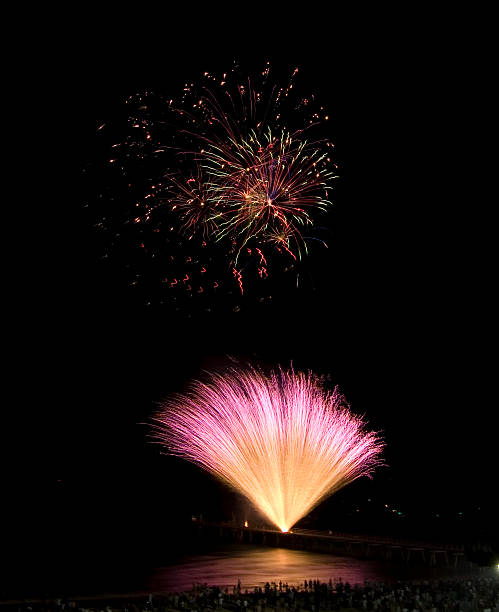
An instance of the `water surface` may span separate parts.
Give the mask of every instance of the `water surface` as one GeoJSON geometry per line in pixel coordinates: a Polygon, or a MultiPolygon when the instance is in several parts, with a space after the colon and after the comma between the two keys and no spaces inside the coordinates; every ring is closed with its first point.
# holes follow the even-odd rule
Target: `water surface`
{"type": "Polygon", "coordinates": [[[169,592],[190,590],[195,584],[206,584],[232,588],[239,580],[243,589],[251,589],[264,586],[266,582],[281,582],[296,586],[303,585],[304,580],[319,580],[323,582],[343,580],[353,584],[361,584],[367,581],[380,581],[442,578],[473,573],[468,564],[458,569],[450,568],[430,568],[423,566],[398,565],[376,560],[360,559],[313,552],[280,548],[270,548],[247,545],[231,545],[206,554],[189,556],[177,559],[174,564],[153,569],[145,582],[146,589],[152,592],[169,592]]]}

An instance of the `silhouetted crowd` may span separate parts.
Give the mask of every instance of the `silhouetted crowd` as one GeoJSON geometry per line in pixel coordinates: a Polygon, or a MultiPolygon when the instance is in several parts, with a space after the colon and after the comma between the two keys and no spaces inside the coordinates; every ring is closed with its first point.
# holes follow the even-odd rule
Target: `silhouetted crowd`
{"type": "Polygon", "coordinates": [[[223,609],[235,612],[269,612],[308,612],[358,610],[375,610],[382,612],[445,611],[474,612],[499,611],[499,579],[487,578],[476,578],[465,580],[451,580],[435,582],[403,583],[366,583],[362,585],[351,585],[340,580],[336,582],[322,583],[316,580],[305,581],[302,587],[290,587],[284,583],[267,583],[264,588],[258,588],[250,592],[246,591],[242,592],[239,585],[230,592],[213,587],[199,588],[189,594],[168,596],[165,608],[159,607],[158,612],[167,612],[166,608],[178,610],[206,612],[223,609]]]}
{"type": "Polygon", "coordinates": [[[195,612],[311,612],[332,611],[345,612],[371,610],[382,612],[499,612],[499,577],[476,577],[474,578],[412,582],[367,582],[362,585],[352,585],[341,580],[325,583],[315,580],[305,580],[301,587],[289,586],[285,583],[267,583],[264,588],[256,588],[250,591],[241,589],[240,584],[230,589],[198,585],[191,592],[149,596],[133,602],[117,601],[98,601],[79,602],[58,600],[50,604],[34,604],[15,607],[20,612],[195,612]]]}

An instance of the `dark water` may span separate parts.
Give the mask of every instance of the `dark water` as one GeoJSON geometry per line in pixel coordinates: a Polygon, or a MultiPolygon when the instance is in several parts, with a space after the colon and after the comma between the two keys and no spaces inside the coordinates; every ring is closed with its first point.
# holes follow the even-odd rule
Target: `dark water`
{"type": "Polygon", "coordinates": [[[146,579],[144,586],[150,592],[162,592],[183,591],[192,589],[193,585],[205,583],[222,587],[232,587],[240,580],[242,588],[252,589],[257,586],[264,586],[266,582],[286,582],[290,585],[303,585],[304,580],[336,581],[340,579],[354,584],[369,581],[436,579],[461,575],[478,574],[480,570],[474,569],[467,563],[459,568],[430,568],[423,566],[396,565],[376,560],[357,559],[312,552],[279,548],[266,548],[253,546],[232,545],[207,554],[190,556],[180,559],[173,565],[155,568],[146,579]]]}
{"type": "Polygon", "coordinates": [[[19,572],[10,580],[0,580],[0,600],[11,600],[29,597],[36,598],[63,596],[74,598],[110,594],[164,593],[191,590],[195,585],[206,584],[230,589],[240,581],[243,589],[264,586],[266,582],[282,582],[296,586],[303,585],[304,580],[336,581],[340,579],[352,584],[376,581],[437,579],[462,575],[480,575],[487,571],[465,563],[458,568],[431,568],[421,565],[393,564],[376,560],[359,559],[305,551],[234,544],[222,544],[204,551],[191,551],[184,554],[171,551],[166,562],[146,564],[150,560],[148,555],[127,557],[120,560],[97,553],[92,557],[74,566],[72,557],[63,558],[57,568],[39,562],[28,572],[19,572]]]}

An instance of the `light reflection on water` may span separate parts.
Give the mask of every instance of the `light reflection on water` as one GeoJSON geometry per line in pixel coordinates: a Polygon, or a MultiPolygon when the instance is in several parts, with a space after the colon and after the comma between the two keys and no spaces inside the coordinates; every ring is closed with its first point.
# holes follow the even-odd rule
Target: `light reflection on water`
{"type": "Polygon", "coordinates": [[[170,592],[191,590],[193,585],[206,583],[211,586],[232,587],[240,580],[242,589],[251,589],[257,586],[263,587],[266,582],[286,582],[291,586],[303,585],[304,580],[318,580],[324,582],[341,580],[352,584],[363,583],[367,581],[388,581],[394,579],[417,579],[442,577],[454,573],[450,570],[433,569],[422,567],[399,567],[376,560],[357,559],[312,552],[279,548],[267,548],[247,546],[238,546],[204,555],[198,555],[178,560],[174,566],[156,568],[148,578],[147,587],[151,592],[170,592]]]}

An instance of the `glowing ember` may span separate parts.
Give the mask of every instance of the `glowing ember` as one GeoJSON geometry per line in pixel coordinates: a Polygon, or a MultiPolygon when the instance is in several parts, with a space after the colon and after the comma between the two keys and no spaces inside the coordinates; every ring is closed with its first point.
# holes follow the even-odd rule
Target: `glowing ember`
{"type": "Polygon", "coordinates": [[[170,453],[182,457],[201,466],[243,494],[255,504],[259,510],[284,532],[289,531],[294,524],[325,498],[360,476],[369,476],[379,463],[383,444],[376,433],[367,431],[361,418],[352,414],[339,391],[329,392],[323,388],[319,379],[311,373],[307,374],[278,370],[267,376],[258,370],[232,368],[225,375],[213,374],[207,382],[194,381],[189,392],[166,401],[154,419],[154,438],[168,448],[170,453]]]}

